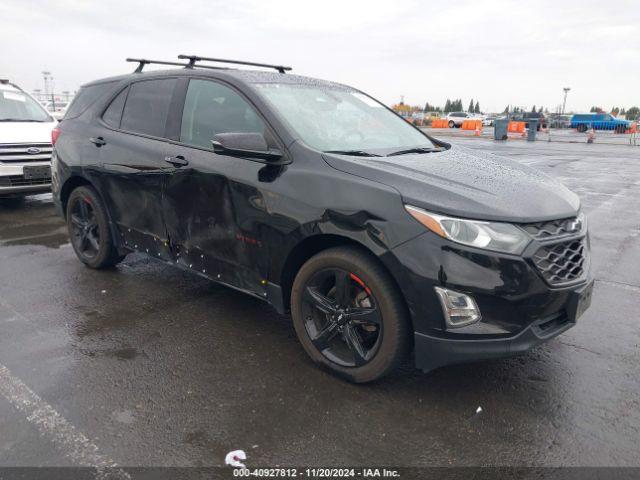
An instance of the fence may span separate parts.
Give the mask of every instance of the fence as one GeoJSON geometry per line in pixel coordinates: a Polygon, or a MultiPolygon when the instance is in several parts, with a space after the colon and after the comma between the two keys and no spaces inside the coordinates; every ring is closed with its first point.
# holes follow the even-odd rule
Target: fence
{"type": "MultiPolygon", "coordinates": [[[[623,130],[614,128],[606,129],[599,125],[591,125],[585,130],[579,131],[575,128],[570,128],[569,121],[561,122],[554,119],[545,119],[537,128],[536,141],[579,143],[592,143],[640,146],[640,119],[630,124],[629,128],[623,130]]],[[[424,128],[424,130],[434,135],[457,137],[476,136],[490,139],[494,138],[493,126],[483,126],[480,119],[466,120],[457,128],[450,128],[449,121],[445,118],[432,119],[430,126],[424,128]]],[[[509,140],[526,139],[528,132],[527,121],[510,121],[507,130],[509,140]]]]}

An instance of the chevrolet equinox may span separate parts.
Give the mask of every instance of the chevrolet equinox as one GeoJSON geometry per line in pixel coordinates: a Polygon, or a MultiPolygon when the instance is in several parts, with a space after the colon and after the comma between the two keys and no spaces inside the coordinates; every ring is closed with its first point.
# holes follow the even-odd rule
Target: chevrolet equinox
{"type": "Polygon", "coordinates": [[[113,267],[131,252],[140,252],[265,300],[281,313],[290,312],[299,341],[313,361],[354,382],[368,382],[384,376],[409,357],[424,371],[451,364],[522,353],[572,327],[590,303],[593,282],[589,270],[589,235],[578,197],[551,177],[514,161],[454,146],[429,136],[368,95],[345,85],[286,73],[288,67],[229,61],[273,70],[221,68],[218,59],[181,55],[188,63],[142,60],[134,73],[84,84],[60,125],[53,132],[52,184],[56,206],[66,220],[73,248],[81,262],[94,269],[113,267]],[[185,68],[142,72],[147,63],[179,65],[185,68]]]}

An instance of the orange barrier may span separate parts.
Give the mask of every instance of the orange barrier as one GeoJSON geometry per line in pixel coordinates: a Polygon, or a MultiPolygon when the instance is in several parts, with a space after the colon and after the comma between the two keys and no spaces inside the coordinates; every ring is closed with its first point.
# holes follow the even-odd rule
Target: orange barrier
{"type": "Polygon", "coordinates": [[[525,130],[525,122],[510,121],[508,124],[508,132],[511,133],[523,133],[525,130]]]}
{"type": "Polygon", "coordinates": [[[464,130],[475,130],[479,128],[481,129],[482,127],[482,120],[464,120],[461,128],[464,130]]]}
{"type": "Polygon", "coordinates": [[[448,120],[446,119],[433,119],[432,122],[431,127],[434,128],[448,128],[448,120]]]}
{"type": "Polygon", "coordinates": [[[629,129],[626,130],[625,133],[630,134],[632,134],[637,133],[638,129],[638,124],[637,122],[631,124],[629,129]]]}

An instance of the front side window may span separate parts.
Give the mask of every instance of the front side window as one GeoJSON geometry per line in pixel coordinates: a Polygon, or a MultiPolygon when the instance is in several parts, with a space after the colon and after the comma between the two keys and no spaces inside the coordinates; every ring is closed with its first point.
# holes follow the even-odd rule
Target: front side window
{"type": "Polygon", "coordinates": [[[159,137],[165,136],[165,129],[176,78],[147,80],[131,84],[124,108],[120,128],[129,132],[138,133],[159,137]]]}
{"type": "Polygon", "coordinates": [[[434,148],[429,138],[390,111],[377,101],[357,91],[339,86],[321,86],[300,84],[257,83],[255,88],[265,98],[307,145],[322,151],[335,151],[358,150],[376,153],[389,153],[383,151],[417,147],[434,148]]]}
{"type": "Polygon", "coordinates": [[[52,119],[42,106],[27,94],[15,88],[2,88],[0,91],[0,122],[50,122],[52,119]]]}
{"type": "Polygon", "coordinates": [[[249,103],[231,88],[213,81],[197,79],[191,79],[189,83],[183,111],[181,127],[180,141],[190,145],[211,149],[214,136],[220,133],[256,133],[265,134],[265,127],[264,123],[249,103]]]}

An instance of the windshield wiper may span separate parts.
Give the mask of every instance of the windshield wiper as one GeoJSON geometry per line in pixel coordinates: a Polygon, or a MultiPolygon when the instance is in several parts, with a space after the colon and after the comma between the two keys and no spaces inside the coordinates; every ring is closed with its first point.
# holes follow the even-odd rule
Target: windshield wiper
{"type": "Polygon", "coordinates": [[[381,157],[381,155],[376,154],[368,152],[361,150],[332,150],[330,151],[326,151],[323,153],[328,153],[345,155],[369,157],[381,157]]]}
{"type": "Polygon", "coordinates": [[[41,123],[45,121],[43,120],[26,119],[12,118],[0,118],[0,122],[36,122],[41,123]]]}
{"type": "Polygon", "coordinates": [[[413,148],[402,150],[396,151],[389,154],[386,156],[395,156],[400,155],[418,153],[416,154],[425,153],[429,153],[440,152],[444,150],[442,148],[424,147],[416,147],[418,148],[413,148]]]}

